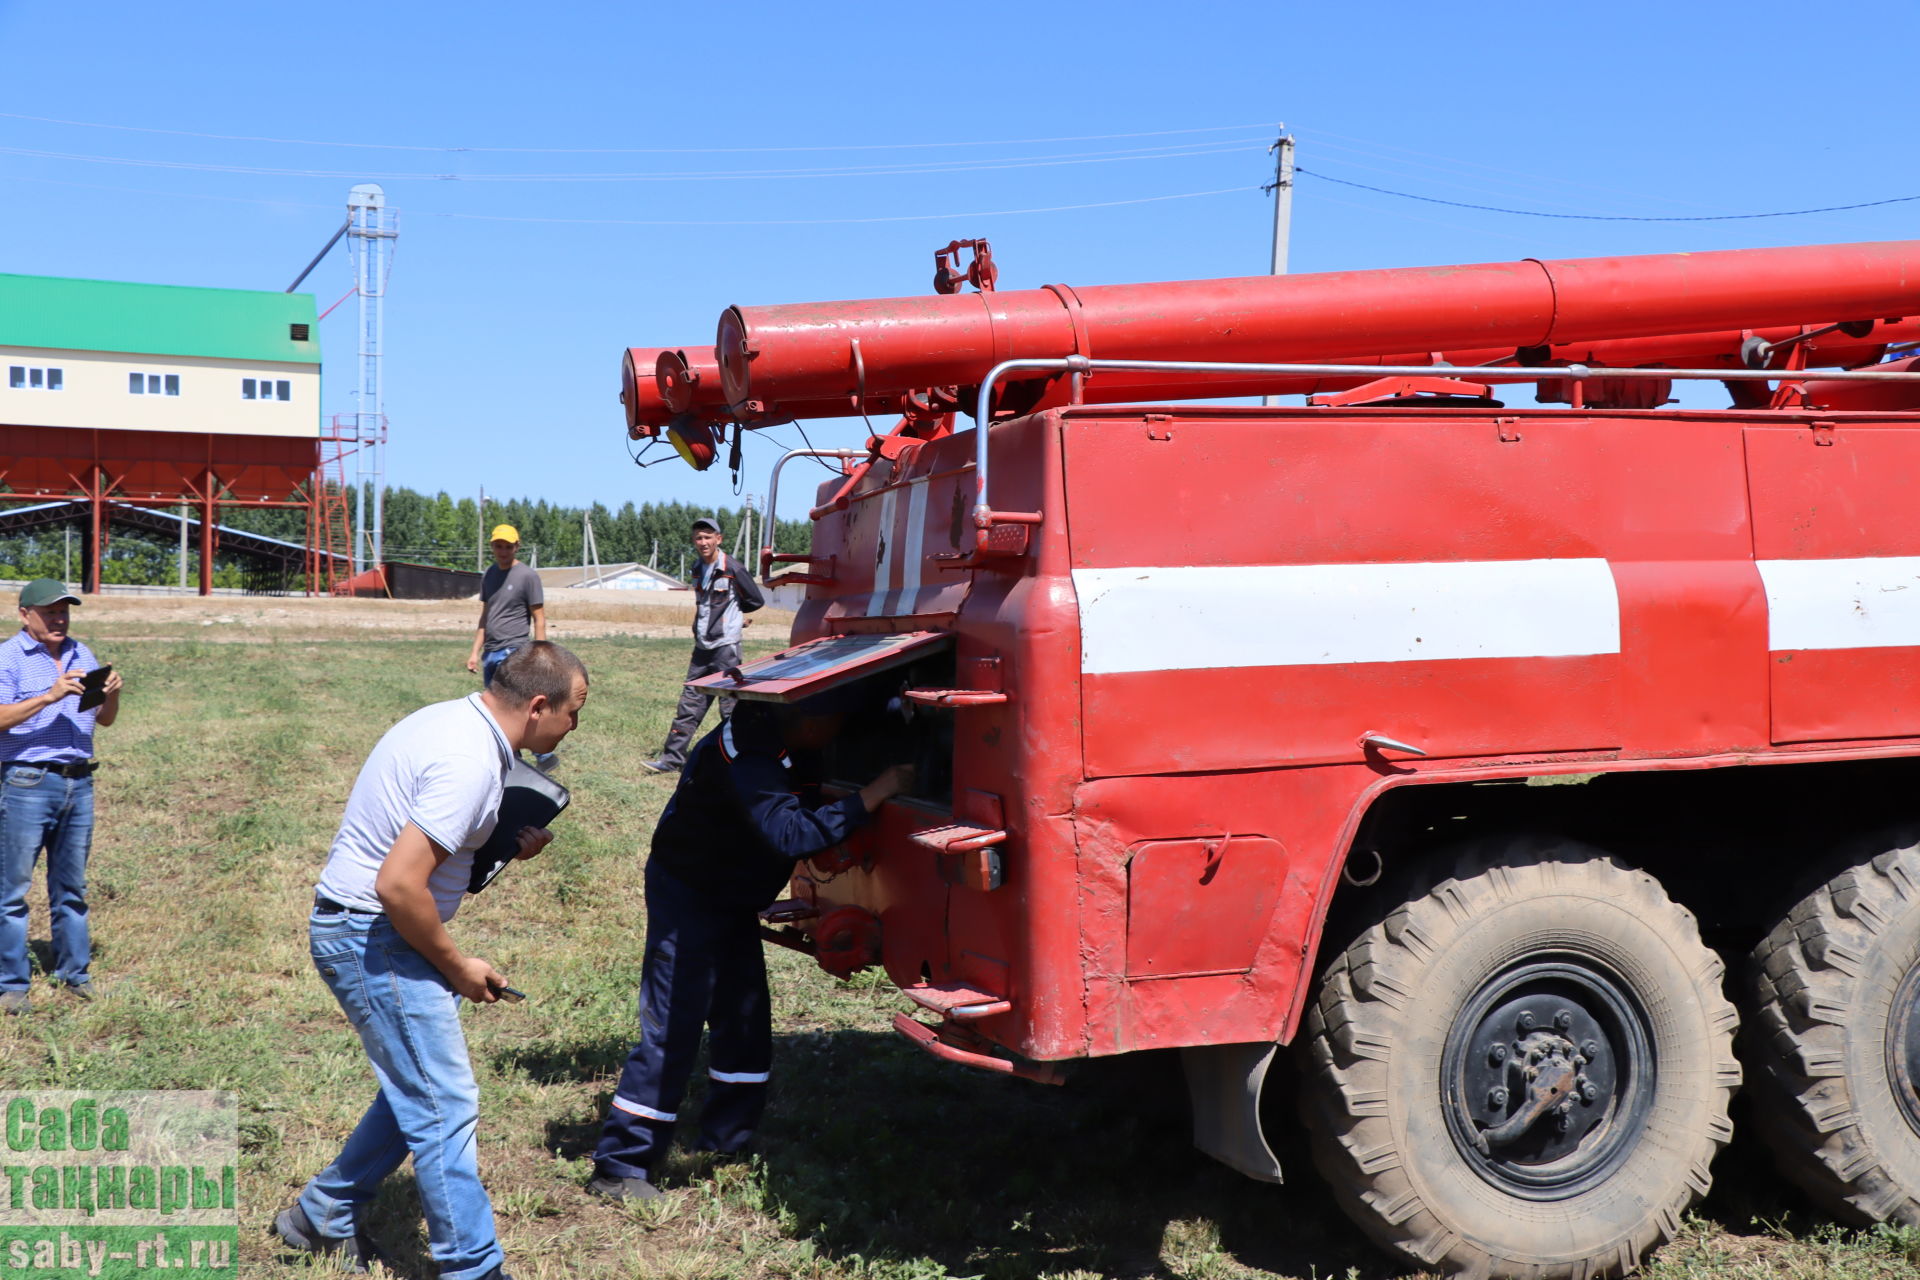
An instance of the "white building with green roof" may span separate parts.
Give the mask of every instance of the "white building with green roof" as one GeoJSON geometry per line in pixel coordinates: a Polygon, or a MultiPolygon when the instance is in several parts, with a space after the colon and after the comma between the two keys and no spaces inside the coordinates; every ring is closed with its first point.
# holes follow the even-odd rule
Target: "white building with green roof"
{"type": "Polygon", "coordinates": [[[0,425],[315,438],[320,434],[320,348],[312,295],[0,274],[0,425]]]}

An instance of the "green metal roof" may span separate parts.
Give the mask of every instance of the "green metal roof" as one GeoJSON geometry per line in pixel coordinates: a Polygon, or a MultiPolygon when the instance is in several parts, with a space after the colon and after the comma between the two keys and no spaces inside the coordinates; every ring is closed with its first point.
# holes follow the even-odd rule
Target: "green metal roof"
{"type": "Polygon", "coordinates": [[[0,274],[0,346],[319,364],[321,356],[313,295],[0,274]],[[290,325],[307,324],[309,341],[293,341],[290,325]]]}

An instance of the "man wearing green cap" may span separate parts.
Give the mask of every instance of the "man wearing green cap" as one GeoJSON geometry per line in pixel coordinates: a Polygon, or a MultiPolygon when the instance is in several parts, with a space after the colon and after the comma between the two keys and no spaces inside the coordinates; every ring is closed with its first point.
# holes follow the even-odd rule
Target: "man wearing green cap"
{"type": "Polygon", "coordinates": [[[0,644],[0,1013],[19,1014],[29,1010],[28,912],[26,898],[40,851],[46,850],[55,982],[84,999],[92,996],[85,876],[93,825],[92,740],[95,727],[111,725],[118,715],[121,677],[109,669],[101,688],[105,700],[81,710],[84,677],[100,667],[92,651],[68,634],[70,608],[83,602],[56,579],[30,581],[18,598],[23,630],[0,644]]]}

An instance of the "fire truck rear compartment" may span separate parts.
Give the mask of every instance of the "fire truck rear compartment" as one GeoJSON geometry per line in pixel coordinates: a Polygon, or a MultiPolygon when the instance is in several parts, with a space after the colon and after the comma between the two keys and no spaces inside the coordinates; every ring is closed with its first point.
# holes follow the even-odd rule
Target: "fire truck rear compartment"
{"type": "Polygon", "coordinates": [[[848,688],[859,704],[832,743],[822,753],[819,764],[825,778],[834,784],[856,790],[891,765],[906,763],[915,767],[915,784],[908,798],[951,811],[953,797],[954,713],[927,707],[904,697],[906,690],[923,688],[948,689],[954,687],[956,665],[952,646],[943,646],[927,657],[860,680],[848,688]]]}

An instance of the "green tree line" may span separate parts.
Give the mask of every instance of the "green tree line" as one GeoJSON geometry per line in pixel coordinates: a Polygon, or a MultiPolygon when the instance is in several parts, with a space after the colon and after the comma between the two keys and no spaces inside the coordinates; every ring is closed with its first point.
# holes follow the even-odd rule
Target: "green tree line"
{"type": "MultiPolygon", "coordinates": [[[[428,496],[406,488],[387,489],[383,532],[387,558],[457,568],[475,568],[482,535],[501,523],[513,525],[521,534],[522,558],[547,566],[583,564],[584,518],[589,514],[600,563],[648,562],[657,543],[661,570],[675,573],[682,553],[690,547],[690,522],[702,515],[715,517],[722,526],[724,545],[732,551],[745,514],[744,506],[718,509],[686,503],[625,503],[616,510],[598,502],[585,509],[526,498],[488,499],[484,518],[474,497],[451,498],[444,492],[428,496]]],[[[776,539],[777,550],[805,551],[811,531],[808,521],[781,521],[776,539]]],[[[755,513],[755,542],[762,537],[760,515],[755,513]]]]}
{"type": "MultiPolygon", "coordinates": [[[[384,550],[388,560],[472,570],[479,566],[483,535],[501,522],[515,526],[522,536],[522,558],[548,567],[582,564],[583,518],[590,513],[600,563],[649,562],[657,540],[660,570],[676,575],[690,546],[690,524],[697,516],[714,516],[723,527],[723,545],[731,552],[745,516],[745,506],[717,509],[688,503],[625,503],[616,510],[597,502],[587,509],[528,498],[488,499],[483,522],[475,497],[451,498],[445,491],[429,495],[402,486],[385,491],[384,550]]],[[[82,533],[76,529],[70,545],[60,529],[0,540],[0,578],[78,577],[82,533]]],[[[103,581],[118,584],[174,584],[178,577],[177,544],[115,529],[102,566],[103,581]]],[[[303,509],[221,507],[219,524],[302,545],[307,540],[307,514],[303,509]]],[[[812,525],[805,520],[781,520],[775,548],[786,553],[807,550],[812,525]]],[[[216,553],[215,586],[251,585],[246,566],[216,553]]],[[[755,544],[763,537],[760,512],[755,512],[755,544]]],[[[757,575],[757,553],[744,557],[757,575]]]]}

